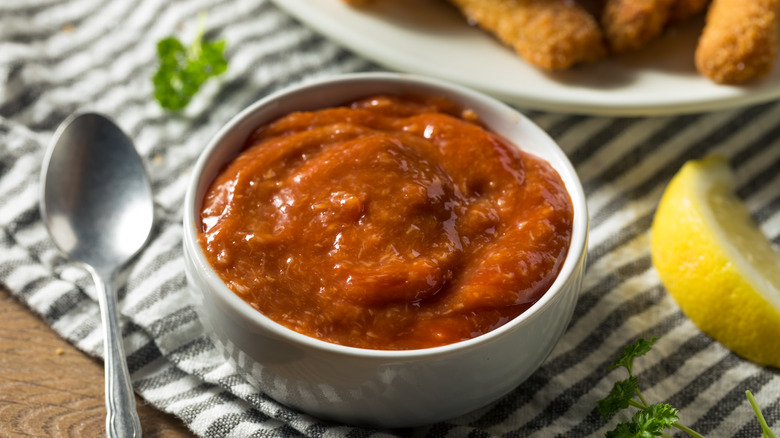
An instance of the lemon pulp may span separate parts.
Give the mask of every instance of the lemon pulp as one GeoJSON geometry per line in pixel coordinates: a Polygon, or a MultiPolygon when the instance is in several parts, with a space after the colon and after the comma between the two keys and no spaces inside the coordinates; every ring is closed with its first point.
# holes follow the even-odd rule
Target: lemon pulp
{"type": "Polygon", "coordinates": [[[734,176],[726,161],[720,157],[708,157],[702,160],[687,162],[670,182],[661,199],[651,229],[651,254],[653,263],[663,284],[685,314],[704,332],[737,354],[759,364],[780,367],[780,256],[771,245],[734,191],[734,176]]]}

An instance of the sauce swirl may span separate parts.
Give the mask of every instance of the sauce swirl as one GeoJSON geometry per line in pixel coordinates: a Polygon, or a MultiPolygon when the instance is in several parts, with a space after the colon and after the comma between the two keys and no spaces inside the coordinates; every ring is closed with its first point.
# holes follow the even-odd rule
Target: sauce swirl
{"type": "Polygon", "coordinates": [[[547,291],[561,269],[571,240],[573,207],[561,178],[548,163],[516,148],[478,124],[473,114],[444,99],[377,95],[336,107],[310,112],[292,113],[258,129],[248,140],[245,150],[218,175],[203,199],[199,242],[210,264],[233,292],[271,319],[298,332],[333,343],[369,349],[416,349],[445,345],[478,336],[499,327],[526,310],[547,291]]]}

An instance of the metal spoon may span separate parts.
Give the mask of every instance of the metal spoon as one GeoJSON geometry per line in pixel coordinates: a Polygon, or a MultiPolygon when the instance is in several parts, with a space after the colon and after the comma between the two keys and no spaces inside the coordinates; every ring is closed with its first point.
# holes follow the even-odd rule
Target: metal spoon
{"type": "Polygon", "coordinates": [[[153,224],[154,212],[151,186],[142,162],[131,141],[112,121],[98,114],[86,113],[72,116],[65,120],[56,132],[45,157],[42,170],[41,212],[50,234],[58,248],[73,260],[83,264],[95,281],[104,331],[105,389],[107,413],[106,428],[109,437],[141,437],[141,430],[118,322],[117,299],[113,285],[117,271],[146,244],[153,224]]]}

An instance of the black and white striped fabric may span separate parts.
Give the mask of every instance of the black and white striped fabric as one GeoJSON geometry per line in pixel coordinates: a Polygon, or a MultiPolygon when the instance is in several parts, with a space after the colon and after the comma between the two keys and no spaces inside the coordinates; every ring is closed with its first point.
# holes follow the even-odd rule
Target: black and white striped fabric
{"type": "Polygon", "coordinates": [[[189,170],[210,136],[233,115],[267,93],[312,77],[379,69],[295,21],[266,0],[2,0],[0,10],[0,283],[59,333],[89,355],[102,355],[101,325],[91,280],[83,270],[62,258],[49,241],[38,211],[39,175],[43,153],[58,123],[75,110],[94,110],[110,115],[133,139],[153,179],[158,217],[153,241],[125,272],[126,287],[120,289],[123,330],[135,390],[149,403],[182,419],[196,435],[206,437],[353,437],[382,436],[449,437],[602,436],[615,425],[602,423],[595,406],[621,375],[604,369],[623,347],[639,337],[661,336],[653,351],[636,365],[646,398],[668,402],[681,410],[682,422],[712,437],[758,437],[762,434],[743,392],[752,389],[771,427],[780,428],[780,372],[746,362],[706,336],[685,317],[661,285],[648,257],[648,233],[655,207],[667,182],[685,161],[711,153],[726,155],[736,172],[739,192],[769,238],[780,244],[780,104],[774,103],[704,114],[645,118],[593,117],[531,111],[526,113],[561,144],[579,172],[587,193],[591,219],[589,266],[576,312],[567,332],[543,366],[508,396],[468,416],[411,430],[369,430],[328,423],[289,409],[254,389],[224,362],[202,331],[186,292],[181,251],[181,206],[189,170]],[[182,114],[166,114],[152,99],[151,77],[156,67],[156,41],[171,34],[190,40],[200,11],[208,12],[207,37],[226,38],[229,72],[209,84],[182,114]]]}

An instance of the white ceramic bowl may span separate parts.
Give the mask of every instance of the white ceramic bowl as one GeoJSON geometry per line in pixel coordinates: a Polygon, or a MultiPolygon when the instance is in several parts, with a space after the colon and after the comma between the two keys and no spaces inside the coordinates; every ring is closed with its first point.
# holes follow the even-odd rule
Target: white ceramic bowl
{"type": "Polygon", "coordinates": [[[437,422],[475,410],[505,395],[531,375],[547,357],[567,327],[576,304],[585,264],[588,223],[584,193],[575,171],[565,155],[548,135],[517,111],[494,99],[462,87],[436,80],[400,74],[370,73],[338,76],[294,87],[268,96],[242,111],[214,136],[198,160],[189,184],[184,207],[184,250],[187,276],[200,319],[216,344],[241,375],[277,401],[318,417],[350,424],[380,427],[406,427],[437,422]],[[524,313],[498,329],[470,340],[435,348],[405,351],[368,350],[332,344],[297,333],[269,319],[248,305],[227,288],[207,262],[197,242],[196,232],[201,202],[209,184],[226,163],[235,157],[249,135],[256,127],[293,111],[325,108],[377,93],[410,93],[443,96],[474,110],[487,127],[527,151],[547,160],[561,175],[575,208],[571,245],[559,276],[543,297],[524,313]]]}

